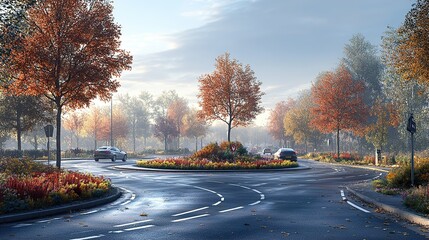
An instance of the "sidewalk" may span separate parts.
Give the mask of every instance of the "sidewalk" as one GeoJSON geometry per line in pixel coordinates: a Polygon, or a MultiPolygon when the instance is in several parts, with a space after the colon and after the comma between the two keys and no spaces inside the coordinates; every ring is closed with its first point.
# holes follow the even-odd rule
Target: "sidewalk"
{"type": "Polygon", "coordinates": [[[350,185],[346,187],[349,192],[365,202],[373,205],[397,216],[401,218],[417,224],[429,227],[429,220],[428,216],[418,213],[406,207],[403,203],[402,196],[398,195],[387,195],[376,192],[373,189],[371,182],[366,182],[350,185]]]}

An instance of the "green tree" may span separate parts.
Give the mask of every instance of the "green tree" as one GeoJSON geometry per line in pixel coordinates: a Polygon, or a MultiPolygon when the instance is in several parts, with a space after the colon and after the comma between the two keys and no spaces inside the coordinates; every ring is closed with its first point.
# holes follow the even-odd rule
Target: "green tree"
{"type": "Polygon", "coordinates": [[[44,123],[52,121],[50,113],[51,107],[39,96],[24,96],[2,95],[0,98],[0,106],[2,106],[0,109],[0,125],[2,125],[2,129],[7,129],[11,131],[15,132],[16,136],[17,144],[17,148],[20,152],[22,149],[22,134],[33,129],[37,124],[44,123]]]}

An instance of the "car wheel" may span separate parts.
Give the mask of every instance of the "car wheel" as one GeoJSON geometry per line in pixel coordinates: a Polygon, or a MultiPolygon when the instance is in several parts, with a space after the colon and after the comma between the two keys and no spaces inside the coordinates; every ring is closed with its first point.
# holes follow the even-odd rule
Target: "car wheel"
{"type": "Polygon", "coordinates": [[[127,155],[125,154],[122,160],[124,163],[127,159],[127,155]]]}
{"type": "Polygon", "coordinates": [[[112,162],[115,162],[116,160],[116,155],[113,155],[112,160],[112,162]]]}
{"type": "Polygon", "coordinates": [[[100,161],[98,160],[100,159],[95,159],[96,162],[100,161]]]}

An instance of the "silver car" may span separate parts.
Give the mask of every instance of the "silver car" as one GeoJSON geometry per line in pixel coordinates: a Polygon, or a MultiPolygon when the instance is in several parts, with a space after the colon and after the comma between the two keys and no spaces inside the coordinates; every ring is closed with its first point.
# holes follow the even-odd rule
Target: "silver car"
{"type": "Polygon", "coordinates": [[[127,159],[127,153],[115,147],[109,146],[104,146],[97,148],[94,153],[94,157],[95,161],[99,162],[99,159],[111,159],[112,163],[116,161],[116,159],[121,159],[124,163],[127,159]]]}

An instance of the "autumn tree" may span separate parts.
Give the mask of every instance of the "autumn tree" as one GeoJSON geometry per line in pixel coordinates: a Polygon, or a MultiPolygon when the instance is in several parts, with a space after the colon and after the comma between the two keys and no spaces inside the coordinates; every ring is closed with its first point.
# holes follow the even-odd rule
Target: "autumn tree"
{"type": "Polygon", "coordinates": [[[92,106],[84,116],[83,134],[86,136],[90,136],[93,138],[94,142],[94,149],[96,149],[98,145],[97,144],[98,140],[106,139],[108,135],[110,130],[110,126],[108,122],[107,116],[103,116],[102,110],[98,107],[92,106]]]}
{"type": "Polygon", "coordinates": [[[198,151],[198,138],[206,135],[208,126],[204,120],[198,117],[198,113],[197,110],[190,110],[184,117],[182,121],[183,121],[183,131],[186,136],[190,138],[194,138],[195,140],[195,151],[198,151]]]}
{"type": "Polygon", "coordinates": [[[120,49],[120,39],[121,34],[119,25],[114,23],[113,14],[113,7],[111,2],[102,0],[47,0],[36,2],[27,12],[28,33],[14,43],[14,47],[11,51],[11,68],[13,72],[14,79],[4,87],[10,93],[20,95],[30,94],[37,95],[43,95],[54,103],[56,111],[56,164],[59,169],[61,165],[61,117],[64,107],[75,109],[90,105],[91,100],[98,97],[102,100],[109,100],[112,92],[117,90],[119,82],[113,78],[120,76],[121,72],[130,68],[132,57],[126,52],[120,49]]]}
{"type": "Polygon", "coordinates": [[[270,112],[268,120],[268,130],[271,135],[275,140],[279,141],[279,147],[286,146],[286,140],[287,142],[284,121],[285,116],[286,116],[295,103],[293,99],[289,99],[287,102],[285,101],[278,102],[275,106],[270,112]]]}
{"type": "Polygon", "coordinates": [[[176,127],[178,135],[177,138],[177,148],[180,148],[180,138],[184,133],[183,128],[184,122],[183,124],[183,119],[185,116],[189,111],[189,109],[187,101],[183,98],[179,97],[171,102],[168,107],[167,112],[167,117],[173,121],[176,127]]]}
{"type": "Polygon", "coordinates": [[[67,115],[67,116],[64,121],[64,128],[72,133],[72,136],[74,136],[76,141],[76,148],[79,148],[79,142],[80,134],[81,134],[84,122],[83,115],[82,113],[75,111],[67,115]]]}
{"type": "Polygon", "coordinates": [[[154,132],[155,137],[164,142],[164,151],[167,152],[168,150],[168,142],[171,142],[172,138],[177,136],[178,134],[177,129],[173,120],[166,117],[160,116],[158,116],[155,121],[154,132]]]}
{"type": "MultiPolygon", "coordinates": [[[[153,109],[155,117],[161,116],[163,117],[167,117],[168,109],[171,104],[176,100],[180,98],[175,90],[170,90],[172,91],[163,91],[161,95],[159,95],[155,101],[153,103],[153,109]]],[[[144,97],[143,92],[140,96],[140,98],[145,97],[147,97],[147,93],[144,97]]]]}
{"type": "Polygon", "coordinates": [[[399,119],[399,123],[398,127],[390,130],[391,134],[395,136],[395,138],[389,138],[389,143],[392,150],[397,152],[406,150],[408,146],[409,134],[406,129],[407,119],[410,113],[414,112],[414,117],[420,130],[415,133],[416,141],[416,148],[424,149],[428,146],[423,143],[428,142],[428,134],[427,130],[429,126],[424,124],[429,123],[429,101],[428,97],[429,91],[426,84],[413,80],[404,80],[396,68],[396,64],[395,60],[397,53],[396,49],[401,42],[401,36],[397,29],[390,28],[383,37],[382,46],[382,60],[386,67],[382,79],[383,91],[383,95],[386,99],[384,101],[394,104],[397,111],[397,116],[399,119]]]}
{"type": "MultiPolygon", "coordinates": [[[[125,143],[124,142],[129,132],[128,122],[128,116],[124,115],[122,110],[119,106],[115,106],[113,110],[113,114],[112,119],[113,123],[112,126],[112,136],[114,137],[113,142],[119,147],[124,148],[125,143]]],[[[110,137],[110,127],[109,129],[109,139],[110,137]]]]}
{"type": "Polygon", "coordinates": [[[367,133],[366,137],[369,142],[372,143],[376,150],[377,149],[382,150],[385,145],[387,144],[388,140],[388,131],[389,127],[395,127],[399,125],[399,120],[396,106],[391,102],[384,102],[382,98],[380,97],[376,99],[374,104],[371,108],[370,115],[376,119],[375,122],[367,126],[367,133]]]}
{"type": "Polygon", "coordinates": [[[300,144],[304,144],[306,153],[308,150],[308,143],[312,143],[313,147],[317,149],[324,136],[320,131],[316,129],[311,125],[311,121],[313,117],[310,110],[314,105],[312,97],[310,91],[303,91],[300,95],[292,107],[285,116],[283,121],[284,125],[284,130],[286,135],[292,136],[296,143],[300,144]]]}
{"type": "Polygon", "coordinates": [[[244,66],[235,59],[230,59],[230,54],[226,53],[216,58],[215,68],[214,72],[200,76],[199,81],[199,103],[201,107],[200,116],[207,120],[219,120],[227,124],[227,140],[230,141],[231,129],[238,126],[247,126],[257,115],[263,111],[261,104],[261,98],[264,93],[259,89],[262,83],[257,80],[249,65],[244,66]]]}
{"type": "Polygon", "coordinates": [[[49,114],[50,106],[43,99],[38,96],[22,96],[4,95],[0,95],[0,122],[1,128],[11,130],[16,133],[17,147],[20,152],[22,148],[22,134],[33,129],[37,124],[41,123],[45,123],[52,120],[49,114]]]}
{"type": "Polygon", "coordinates": [[[361,128],[367,114],[367,108],[363,101],[363,94],[365,90],[363,83],[352,79],[352,76],[344,65],[340,65],[334,72],[325,72],[312,87],[312,96],[315,105],[310,109],[314,117],[311,121],[311,125],[323,133],[327,133],[336,132],[337,144],[337,157],[339,157],[340,135],[340,130],[353,131],[356,133],[361,128]]]}
{"type": "Polygon", "coordinates": [[[429,11],[429,2],[426,0],[417,0],[412,9],[407,14],[403,25],[398,30],[398,43],[390,59],[392,60],[397,71],[404,80],[417,80],[421,83],[429,83],[429,18],[428,19],[429,11]]]}
{"type": "Polygon", "coordinates": [[[119,100],[121,103],[122,114],[124,112],[127,117],[129,126],[131,130],[133,147],[133,152],[136,152],[136,141],[137,137],[145,133],[150,127],[150,116],[149,109],[147,109],[140,98],[136,97],[131,97],[127,94],[125,95],[120,95],[119,100]]]}

